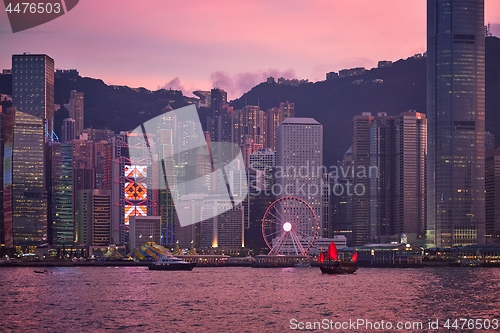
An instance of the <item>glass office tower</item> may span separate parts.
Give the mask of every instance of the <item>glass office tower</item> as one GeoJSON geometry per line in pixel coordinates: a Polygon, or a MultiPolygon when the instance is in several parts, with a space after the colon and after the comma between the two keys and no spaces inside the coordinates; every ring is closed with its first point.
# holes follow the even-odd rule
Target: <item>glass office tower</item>
{"type": "Polygon", "coordinates": [[[42,54],[36,54],[24,53],[23,55],[12,55],[12,98],[13,106],[16,106],[18,111],[45,119],[45,131],[46,141],[51,141],[53,134],[54,102],[54,60],[49,56],[42,54]]]}
{"type": "Polygon", "coordinates": [[[430,247],[449,247],[484,243],[484,207],[485,201],[484,186],[485,71],[484,0],[428,0],[427,41],[427,108],[428,130],[428,215],[427,240],[430,247]]]}
{"type": "Polygon", "coordinates": [[[4,222],[5,244],[8,249],[16,246],[16,250],[24,250],[47,242],[47,199],[44,190],[44,126],[41,118],[18,111],[14,106],[7,110],[5,118],[4,167],[4,222]]]}

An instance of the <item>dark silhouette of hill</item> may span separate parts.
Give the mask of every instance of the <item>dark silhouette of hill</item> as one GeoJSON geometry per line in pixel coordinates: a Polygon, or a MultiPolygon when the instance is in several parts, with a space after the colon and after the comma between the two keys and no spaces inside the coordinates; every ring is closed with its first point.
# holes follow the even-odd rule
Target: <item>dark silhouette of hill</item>
{"type": "Polygon", "coordinates": [[[162,113],[162,109],[169,105],[174,109],[187,105],[181,91],[163,89],[152,92],[144,88],[133,89],[125,86],[108,86],[102,80],[78,77],[75,81],[63,78],[55,79],[55,103],[61,105],[61,110],[57,111],[55,117],[55,129],[58,134],[62,125],[62,120],[69,116],[63,105],[68,103],[71,90],[76,90],[84,93],[85,114],[84,121],[84,127],[103,128],[107,128],[117,132],[134,129],[142,123],[162,113]]]}
{"type": "MultiPolygon", "coordinates": [[[[324,165],[335,165],[351,144],[351,125],[353,116],[369,111],[374,115],[379,112],[386,112],[390,116],[411,109],[426,113],[426,58],[416,59],[410,58],[393,63],[391,67],[377,68],[367,71],[362,75],[301,85],[296,87],[264,83],[259,84],[239,98],[229,103],[237,109],[247,105],[260,105],[262,111],[274,107],[287,100],[295,103],[297,117],[313,117],[324,126],[324,165]],[[382,79],[384,83],[374,83],[378,79],[382,79]],[[356,80],[364,80],[358,84],[352,84],[356,80]]],[[[168,90],[149,91],[143,88],[134,89],[123,86],[110,86],[98,79],[79,77],[75,80],[55,78],[55,103],[61,105],[61,109],[55,113],[55,132],[59,134],[63,119],[69,116],[63,105],[69,102],[70,90],[85,92],[85,127],[107,128],[117,132],[133,129],[142,123],[162,113],[162,109],[169,105],[174,109],[187,105],[185,98],[180,91],[168,90]]],[[[0,75],[0,87],[3,93],[11,94],[11,75],[0,75]]],[[[201,124],[206,125],[207,110],[199,109],[201,124]]]]}
{"type": "Polygon", "coordinates": [[[367,71],[361,75],[333,80],[306,84],[295,87],[275,84],[261,83],[239,98],[229,103],[237,109],[246,105],[259,105],[264,110],[273,107],[286,100],[295,103],[296,117],[312,117],[321,123],[324,127],[324,162],[326,166],[336,165],[336,161],[342,159],[343,155],[351,145],[352,121],[353,117],[364,112],[370,112],[374,115],[379,112],[385,112],[389,115],[395,115],[411,109],[426,113],[426,62],[425,58],[416,59],[410,58],[393,63],[392,67],[377,68],[367,71]],[[384,83],[374,83],[375,79],[381,79],[384,83]],[[358,84],[352,84],[356,80],[364,80],[358,84]]]}

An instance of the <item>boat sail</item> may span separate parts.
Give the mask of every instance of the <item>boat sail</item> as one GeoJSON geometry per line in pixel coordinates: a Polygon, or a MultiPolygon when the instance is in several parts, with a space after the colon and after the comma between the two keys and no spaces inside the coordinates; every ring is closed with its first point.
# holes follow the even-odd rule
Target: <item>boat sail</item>
{"type": "Polygon", "coordinates": [[[333,241],[332,241],[328,248],[326,261],[325,261],[323,252],[321,252],[319,257],[318,262],[322,264],[319,265],[322,273],[327,274],[351,274],[355,272],[358,268],[356,260],[357,260],[357,252],[353,256],[352,261],[339,260],[338,257],[336,246],[333,241]]]}

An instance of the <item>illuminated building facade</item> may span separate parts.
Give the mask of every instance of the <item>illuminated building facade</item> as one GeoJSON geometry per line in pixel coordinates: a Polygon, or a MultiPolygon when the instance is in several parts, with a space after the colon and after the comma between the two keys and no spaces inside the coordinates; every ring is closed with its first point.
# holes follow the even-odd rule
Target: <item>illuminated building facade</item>
{"type": "Polygon", "coordinates": [[[64,143],[70,143],[74,138],[75,140],[75,120],[71,118],[67,118],[63,120],[63,124],[61,133],[61,142],[64,143]]]}
{"type": "Polygon", "coordinates": [[[393,234],[400,235],[405,234],[409,243],[419,246],[425,246],[425,239],[427,220],[427,122],[426,115],[415,111],[409,111],[402,113],[395,117],[395,178],[394,209],[395,215],[393,219],[394,225],[392,229],[393,234]]]}
{"type": "MultiPolygon", "coordinates": [[[[370,135],[369,168],[365,169],[370,173],[364,176],[374,176],[369,178],[370,187],[365,189],[369,194],[370,203],[369,236],[370,242],[379,242],[382,235],[390,235],[394,233],[392,229],[394,222],[395,182],[396,175],[394,171],[395,135],[394,118],[384,113],[378,113],[376,117],[372,120],[369,131],[370,135]],[[371,172],[378,171],[378,175],[371,172]]],[[[355,182],[356,183],[365,177],[356,177],[355,182]]]]}
{"type": "Polygon", "coordinates": [[[111,242],[111,194],[109,190],[80,190],[78,194],[78,243],[90,246],[108,246],[111,242]]]}
{"type": "MultiPolygon", "coordinates": [[[[113,155],[113,163],[111,172],[112,176],[112,200],[113,204],[112,221],[112,236],[113,242],[125,245],[128,241],[128,236],[129,220],[131,216],[147,216],[156,215],[157,190],[156,164],[148,153],[149,152],[144,141],[134,133],[130,133],[122,132],[111,140],[113,155]]],[[[154,137],[150,139],[153,145],[154,137]]]]}
{"type": "Polygon", "coordinates": [[[75,137],[83,133],[84,127],[84,93],[75,90],[71,90],[70,95],[69,104],[67,105],[69,113],[69,118],[75,119],[75,137]]]}
{"type": "Polygon", "coordinates": [[[267,130],[266,113],[257,106],[246,105],[243,109],[235,111],[234,118],[234,123],[233,142],[240,146],[244,145],[248,139],[253,140],[253,143],[262,145],[262,148],[266,147],[266,132],[267,130]]]}
{"type": "Polygon", "coordinates": [[[485,198],[485,218],[486,242],[496,244],[500,243],[500,149],[496,149],[486,152],[485,171],[485,187],[486,191],[485,198]]]}
{"type": "Polygon", "coordinates": [[[49,142],[49,174],[50,190],[48,194],[48,222],[49,244],[60,246],[73,246],[75,239],[75,225],[73,215],[73,206],[72,179],[73,175],[72,162],[72,144],[62,144],[58,142],[49,142]]]}
{"type": "MultiPolygon", "coordinates": [[[[294,196],[304,200],[311,206],[317,216],[320,229],[318,236],[322,237],[321,215],[322,211],[322,178],[323,171],[321,167],[323,164],[323,126],[312,118],[287,118],[278,127],[276,131],[276,165],[277,171],[275,175],[279,190],[274,193],[278,198],[286,196],[294,196]]],[[[308,236],[314,236],[314,221],[304,220],[297,227],[302,233],[308,236]]]]}
{"type": "MultiPolygon", "coordinates": [[[[345,188],[350,187],[344,180],[351,181],[351,194],[347,197],[339,196],[338,201],[334,197],[334,213],[338,212],[342,219],[349,220],[347,208],[352,204],[354,246],[362,246],[369,243],[387,243],[400,240],[405,233],[408,243],[424,245],[426,228],[426,169],[427,147],[427,124],[425,115],[411,110],[395,116],[388,116],[383,112],[373,116],[368,113],[353,118],[353,147],[352,152],[346,153],[345,160],[352,158],[352,164],[343,163],[347,178],[335,180],[345,188]]],[[[334,217],[335,224],[343,224],[334,217]]]]}
{"type": "Polygon", "coordinates": [[[237,250],[244,247],[244,206],[241,204],[233,208],[232,202],[225,197],[218,198],[211,196],[210,198],[203,201],[202,214],[203,221],[201,223],[201,248],[219,248],[222,250],[237,250]],[[208,218],[204,218],[204,216],[215,216],[208,218]]]}
{"type": "Polygon", "coordinates": [[[427,0],[427,110],[428,132],[428,206],[427,239],[429,247],[451,247],[485,243],[485,219],[484,215],[485,195],[484,179],[485,97],[485,47],[484,24],[484,0],[427,0]]]}
{"type": "Polygon", "coordinates": [[[144,245],[148,242],[153,242],[160,245],[161,237],[161,216],[131,216],[129,220],[129,229],[130,249],[133,250],[140,246],[144,245]]]}
{"type": "MultiPolygon", "coordinates": [[[[352,210],[353,246],[361,246],[370,243],[370,196],[369,192],[370,184],[370,179],[367,177],[357,177],[354,179],[350,171],[346,178],[356,185],[360,184],[358,189],[364,189],[364,191],[359,190],[358,195],[352,195],[352,210]]],[[[370,113],[365,112],[361,115],[355,116],[353,120],[353,130],[352,159],[351,169],[358,170],[369,170],[370,162],[370,130],[371,124],[374,118],[370,113]]]]}
{"type": "Polygon", "coordinates": [[[4,227],[4,213],[3,209],[4,205],[4,191],[3,184],[4,174],[3,170],[4,164],[3,166],[4,156],[4,142],[5,122],[4,118],[5,114],[2,111],[2,107],[0,104],[0,246],[5,246],[4,227]]]}
{"type": "Polygon", "coordinates": [[[42,118],[17,111],[15,106],[6,111],[5,120],[4,163],[4,235],[6,247],[21,250],[39,245],[47,242],[47,200],[44,194],[45,185],[44,180],[45,175],[44,154],[44,124],[42,118]]]}
{"type": "Polygon", "coordinates": [[[26,114],[36,116],[45,120],[45,132],[46,140],[53,138],[54,98],[54,61],[51,57],[41,54],[34,54],[24,53],[23,55],[12,55],[12,98],[13,106],[17,106],[17,110],[26,114]]]}

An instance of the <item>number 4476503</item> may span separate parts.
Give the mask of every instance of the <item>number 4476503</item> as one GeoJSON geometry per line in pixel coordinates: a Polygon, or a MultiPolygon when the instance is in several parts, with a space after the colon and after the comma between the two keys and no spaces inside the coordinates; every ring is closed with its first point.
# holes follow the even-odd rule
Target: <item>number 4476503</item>
{"type": "Polygon", "coordinates": [[[449,329],[462,329],[460,330],[469,329],[474,329],[479,330],[484,329],[488,330],[489,329],[497,330],[499,327],[499,319],[493,319],[492,320],[486,319],[469,319],[462,318],[458,319],[453,320],[448,319],[443,325],[443,327],[449,329]]]}
{"type": "Polygon", "coordinates": [[[9,3],[6,8],[6,11],[9,13],[15,12],[16,13],[29,13],[33,14],[38,13],[40,14],[45,13],[49,14],[53,13],[57,14],[61,12],[61,3],[17,3],[13,9],[12,7],[12,3],[9,3]]]}

